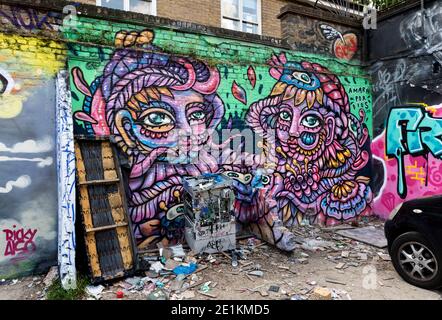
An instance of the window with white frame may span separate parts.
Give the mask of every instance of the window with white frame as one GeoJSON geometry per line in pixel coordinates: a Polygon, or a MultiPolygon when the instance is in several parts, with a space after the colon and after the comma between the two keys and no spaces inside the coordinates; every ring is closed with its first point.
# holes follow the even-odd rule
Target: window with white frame
{"type": "Polygon", "coordinates": [[[156,15],[156,0],[97,0],[96,2],[97,6],[101,6],[109,8],[122,10],[152,15],[156,15]]]}
{"type": "Polygon", "coordinates": [[[261,34],[261,0],[221,0],[221,27],[229,29],[234,30],[258,34],[261,34]]]}

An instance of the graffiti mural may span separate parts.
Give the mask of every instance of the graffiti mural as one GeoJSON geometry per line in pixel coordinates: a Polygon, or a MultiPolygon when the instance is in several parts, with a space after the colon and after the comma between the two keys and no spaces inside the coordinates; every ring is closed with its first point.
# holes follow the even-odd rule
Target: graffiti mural
{"type": "Polygon", "coordinates": [[[0,34],[0,42],[9,45],[7,49],[0,49],[1,92],[0,97],[0,230],[0,273],[3,279],[32,272],[44,271],[50,266],[57,263],[57,179],[55,161],[55,71],[63,65],[54,59],[54,55],[39,49],[42,44],[41,39],[0,34]],[[37,53],[30,58],[28,53],[16,49],[21,45],[33,41],[37,53]],[[12,56],[9,50],[17,50],[12,56]]]}
{"type": "Polygon", "coordinates": [[[442,154],[442,143],[440,139],[442,132],[442,110],[441,106],[426,107],[422,106],[392,107],[388,118],[386,131],[373,141],[372,149],[374,157],[382,163],[383,170],[389,173],[382,182],[381,190],[375,201],[374,208],[379,215],[387,217],[396,206],[404,201],[419,197],[440,194],[440,189],[442,185],[442,165],[440,161],[442,154]]]}
{"type": "Polygon", "coordinates": [[[60,279],[64,289],[70,289],[76,288],[76,276],[75,257],[76,241],[75,237],[76,201],[75,182],[76,176],[74,143],[73,130],[73,123],[70,92],[67,81],[67,72],[64,70],[58,73],[56,86],[57,92],[57,108],[56,112],[57,126],[57,162],[58,184],[58,260],[60,272],[60,279]]]}
{"type": "Polygon", "coordinates": [[[442,6],[440,1],[426,3],[423,11],[418,7],[380,22],[377,30],[371,30],[369,38],[370,55],[372,60],[370,70],[373,80],[373,143],[371,147],[373,154],[373,190],[375,194],[374,213],[386,219],[395,207],[404,201],[440,193],[440,177],[438,145],[440,106],[442,95],[441,65],[442,61],[440,50],[442,33],[442,6]],[[388,46],[377,46],[381,38],[391,40],[388,46]]]}
{"type": "Polygon", "coordinates": [[[350,60],[354,57],[358,50],[358,39],[356,34],[352,32],[341,33],[338,30],[331,26],[326,24],[320,24],[319,27],[324,38],[329,41],[332,41],[332,51],[335,57],[339,59],[350,60]]]}
{"type": "Polygon", "coordinates": [[[29,254],[37,249],[34,242],[34,238],[37,232],[37,229],[30,229],[26,230],[22,228],[16,230],[16,225],[12,225],[12,229],[4,229],[3,231],[5,234],[6,247],[4,253],[4,257],[11,257],[11,261],[17,261],[26,259],[28,254],[29,254]]]}
{"type": "Polygon", "coordinates": [[[43,14],[35,10],[36,9],[18,7],[14,6],[6,6],[0,10],[0,22],[6,25],[8,24],[20,29],[29,30],[37,29],[48,30],[53,30],[54,28],[53,21],[54,23],[54,17],[58,15],[54,14],[56,13],[50,12],[43,14]]]}
{"type": "Polygon", "coordinates": [[[243,69],[243,77],[228,78],[226,66],[211,66],[198,59],[167,54],[153,44],[155,35],[151,30],[137,32],[119,31],[115,37],[115,49],[109,61],[103,61],[102,72],[88,63],[76,62],[74,51],[70,62],[73,95],[82,106],[75,108],[76,132],[88,135],[111,135],[126,156],[129,170],[129,195],[128,204],[135,235],[139,246],[147,246],[160,241],[166,244],[175,243],[183,238],[182,176],[193,176],[205,173],[223,173],[233,179],[236,197],[235,212],[238,222],[252,227],[258,234],[283,248],[290,242],[290,233],[282,227],[300,223],[304,220],[314,223],[332,224],[370,213],[372,196],[367,175],[369,159],[367,148],[369,134],[363,109],[357,111],[356,115],[351,113],[348,95],[337,77],[321,65],[305,61],[297,62],[288,60],[285,53],[276,53],[271,57],[267,68],[256,69],[252,64],[243,69]],[[251,150],[240,143],[234,148],[230,148],[236,137],[233,133],[218,139],[220,129],[250,130],[254,139],[261,141],[251,150]],[[263,87],[264,75],[271,86],[263,87]],[[236,111],[232,112],[231,104],[237,105],[236,111]]]}
{"type": "Polygon", "coordinates": [[[347,94],[339,79],[322,66],[305,61],[299,63],[287,60],[284,54],[272,56],[270,73],[277,80],[269,97],[253,104],[246,119],[254,130],[266,138],[270,138],[267,132],[271,129],[276,131],[274,139],[277,167],[271,178],[272,195],[277,199],[280,218],[289,225],[301,223],[302,219],[306,218],[312,223],[333,224],[363,215],[370,214],[372,195],[369,185],[369,178],[358,173],[368,164],[369,158],[368,151],[363,149],[369,135],[364,122],[365,114],[361,108],[359,118],[351,113],[347,94]]]}

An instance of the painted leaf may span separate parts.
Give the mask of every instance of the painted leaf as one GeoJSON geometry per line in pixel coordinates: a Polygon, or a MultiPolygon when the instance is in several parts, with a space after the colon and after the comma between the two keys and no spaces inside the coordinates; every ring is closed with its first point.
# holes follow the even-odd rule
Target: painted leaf
{"type": "Polygon", "coordinates": [[[247,75],[250,82],[252,86],[252,88],[255,88],[256,82],[256,74],[254,68],[251,66],[250,65],[247,71],[247,75]]]}
{"type": "Polygon", "coordinates": [[[234,81],[233,80],[232,89],[232,93],[233,95],[236,99],[244,104],[247,104],[247,98],[245,90],[234,81]]]}
{"type": "Polygon", "coordinates": [[[74,113],[74,117],[79,120],[86,122],[93,123],[91,124],[95,124],[98,122],[88,114],[82,111],[79,111],[74,113]]]}

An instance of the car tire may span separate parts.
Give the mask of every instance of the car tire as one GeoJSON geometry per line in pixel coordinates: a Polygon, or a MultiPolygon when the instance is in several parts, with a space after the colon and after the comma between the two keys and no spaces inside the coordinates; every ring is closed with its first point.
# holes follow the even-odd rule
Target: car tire
{"type": "Polygon", "coordinates": [[[390,254],[394,268],[405,281],[413,285],[426,289],[436,289],[442,286],[442,257],[440,252],[421,234],[417,232],[407,232],[397,237],[393,242],[390,249],[390,254]]]}

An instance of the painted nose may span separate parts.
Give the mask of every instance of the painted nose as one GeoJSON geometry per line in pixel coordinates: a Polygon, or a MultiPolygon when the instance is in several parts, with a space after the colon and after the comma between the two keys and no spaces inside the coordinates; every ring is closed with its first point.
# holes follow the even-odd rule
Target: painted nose
{"type": "Polygon", "coordinates": [[[293,120],[292,121],[291,126],[289,130],[290,137],[291,136],[293,136],[298,138],[300,135],[299,131],[299,127],[297,123],[297,121],[293,120]]]}

